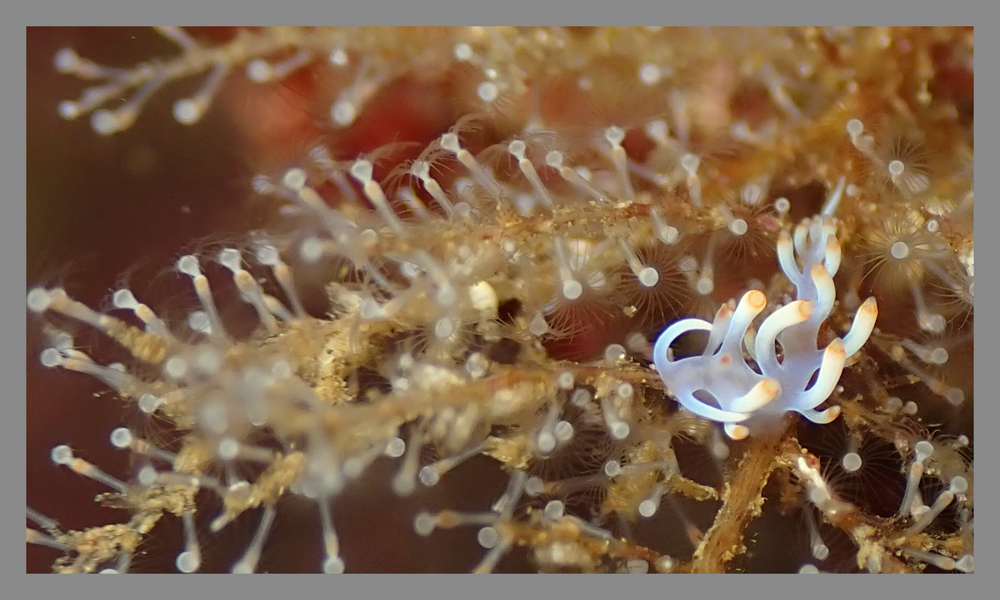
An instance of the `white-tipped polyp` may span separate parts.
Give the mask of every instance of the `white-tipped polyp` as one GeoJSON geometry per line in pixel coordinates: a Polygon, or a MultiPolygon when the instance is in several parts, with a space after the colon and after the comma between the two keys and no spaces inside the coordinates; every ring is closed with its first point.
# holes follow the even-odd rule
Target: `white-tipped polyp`
{"type": "Polygon", "coordinates": [[[241,560],[232,567],[231,574],[252,574],[254,570],[255,566],[251,564],[246,560],[241,560]]]}
{"type": "Polygon", "coordinates": [[[450,132],[441,136],[440,141],[441,147],[450,152],[456,154],[462,149],[459,143],[458,136],[454,133],[450,132]]]}
{"type": "Polygon", "coordinates": [[[925,331],[936,334],[942,333],[946,323],[944,317],[941,315],[923,310],[918,313],[918,325],[925,331]]]}
{"type": "Polygon", "coordinates": [[[372,181],[373,177],[373,166],[370,161],[362,159],[354,162],[350,168],[350,174],[362,184],[372,181]]]}
{"type": "Polygon", "coordinates": [[[418,474],[418,479],[423,486],[427,487],[432,487],[440,481],[440,472],[431,465],[427,465],[422,467],[418,474]]]}
{"type": "Polygon", "coordinates": [[[553,433],[557,441],[564,443],[572,439],[574,435],[574,427],[567,421],[564,420],[557,422],[553,429],[553,433]]]}
{"type": "Polygon", "coordinates": [[[536,443],[538,449],[542,454],[547,454],[553,451],[556,446],[556,439],[553,433],[547,431],[543,431],[537,436],[536,443]]]}
{"type": "Polygon", "coordinates": [[[521,140],[514,140],[508,144],[508,149],[509,153],[517,159],[522,160],[526,159],[526,147],[525,143],[521,140]]]}
{"type": "Polygon", "coordinates": [[[195,99],[181,99],[174,104],[172,111],[175,120],[184,125],[191,125],[196,123],[200,120],[208,105],[206,101],[197,98],[195,99]]]}
{"type": "Polygon", "coordinates": [[[302,190],[305,186],[307,179],[307,174],[302,168],[291,168],[286,172],[282,178],[282,184],[292,190],[297,192],[302,190]]]}
{"type": "Polygon", "coordinates": [[[695,175],[700,165],[700,159],[696,155],[690,154],[686,154],[680,158],[680,166],[691,176],[695,175]]]}
{"type": "Polygon", "coordinates": [[[71,48],[60,48],[55,54],[53,63],[56,70],[60,73],[73,73],[78,69],[81,62],[79,55],[71,48]]]}
{"type": "Polygon", "coordinates": [[[563,168],[564,164],[564,156],[562,152],[555,150],[547,152],[544,159],[547,166],[557,170],[563,168]]]}
{"type": "Polygon", "coordinates": [[[166,376],[175,380],[182,378],[188,373],[188,362],[183,358],[178,356],[174,356],[165,361],[163,369],[166,376]]]}
{"type": "Polygon", "coordinates": [[[613,438],[618,440],[622,440],[628,437],[630,433],[630,428],[628,424],[623,421],[619,421],[610,425],[610,432],[613,438]]]}
{"type": "Polygon", "coordinates": [[[564,298],[571,301],[579,299],[583,292],[583,288],[581,283],[574,279],[568,279],[562,282],[562,294],[564,298]]]}
{"type": "Polygon", "coordinates": [[[972,573],[974,570],[974,557],[971,555],[965,555],[958,559],[955,563],[955,568],[965,573],[972,573]]]}
{"type": "Polygon", "coordinates": [[[273,72],[271,65],[261,59],[256,59],[247,64],[246,69],[246,74],[247,78],[256,83],[263,83],[271,79],[273,72]]]}
{"type": "Polygon", "coordinates": [[[128,448],[132,444],[134,437],[129,429],[125,427],[119,427],[112,431],[110,438],[112,445],[120,449],[128,448]]]}
{"type": "Polygon", "coordinates": [[[78,103],[68,100],[64,100],[59,103],[57,107],[57,112],[63,119],[70,120],[74,119],[80,116],[83,112],[78,103]]]}
{"type": "Polygon", "coordinates": [[[200,556],[198,552],[192,551],[184,551],[178,555],[175,562],[178,570],[183,573],[194,573],[200,568],[200,556]]]}
{"type": "Polygon", "coordinates": [[[176,266],[178,271],[191,277],[199,277],[202,273],[197,258],[192,255],[184,255],[177,261],[176,266]]]}
{"type": "Polygon", "coordinates": [[[933,454],[934,448],[933,444],[926,440],[920,440],[914,445],[915,457],[916,462],[922,463],[933,454]]]}
{"type": "Polygon", "coordinates": [[[413,524],[415,532],[422,537],[425,537],[431,534],[436,527],[437,523],[437,519],[435,516],[425,512],[421,512],[415,516],[413,524]]]}
{"type": "Polygon", "coordinates": [[[48,368],[52,368],[60,366],[64,363],[64,357],[56,348],[47,348],[40,353],[40,361],[42,365],[48,368]]]}
{"type": "Polygon", "coordinates": [[[221,264],[234,273],[235,273],[242,269],[242,261],[241,256],[238,250],[230,248],[221,250],[218,259],[220,264],[221,264]]]}
{"type": "MultiPolygon", "coordinates": [[[[812,547],[812,553],[814,557],[818,560],[825,560],[829,555],[829,547],[822,543],[818,543],[818,544],[812,547]]],[[[812,570],[808,572],[812,573],[819,573],[814,566],[812,570]]],[[[807,571],[800,570],[800,573],[803,573],[807,571]]]]}
{"type": "Polygon", "coordinates": [[[613,126],[606,129],[604,133],[604,137],[611,145],[616,147],[621,145],[625,138],[625,132],[619,127],[613,126]]]}
{"type": "Polygon", "coordinates": [[[329,59],[330,63],[340,67],[346,66],[349,62],[349,55],[341,48],[337,48],[330,53],[329,59]]]}
{"type": "Polygon", "coordinates": [[[500,539],[499,533],[492,527],[488,526],[480,529],[477,535],[477,540],[484,549],[490,549],[495,547],[499,543],[500,539]]]}
{"type": "Polygon", "coordinates": [[[645,267],[638,272],[638,281],[645,287],[653,287],[659,282],[659,274],[654,267],[645,267]]]}
{"type": "Polygon", "coordinates": [[[55,464],[64,465],[68,465],[75,459],[71,448],[67,445],[58,445],[52,449],[50,455],[51,459],[55,464]]]}
{"type": "Polygon", "coordinates": [[[139,303],[136,299],[131,291],[127,289],[120,289],[115,291],[112,297],[113,304],[116,308],[123,309],[133,310],[139,306],[139,303]]]}
{"type": "Polygon", "coordinates": [[[207,314],[203,311],[193,311],[188,317],[187,322],[190,329],[193,331],[207,335],[211,335],[212,331],[211,323],[207,314]]]}
{"type": "Polygon", "coordinates": [[[657,119],[648,123],[645,128],[645,131],[648,137],[659,144],[664,146],[668,145],[669,127],[665,121],[661,119],[657,119]]]}
{"type": "Polygon", "coordinates": [[[430,164],[426,161],[417,159],[412,163],[409,170],[412,175],[423,182],[426,182],[431,179],[430,170],[430,164]]]}
{"type": "Polygon", "coordinates": [[[276,266],[280,260],[278,251],[273,245],[267,244],[261,244],[257,246],[256,253],[256,258],[261,264],[269,266],[276,266]]]}
{"type": "Polygon", "coordinates": [[[125,129],[127,125],[121,117],[115,112],[103,109],[94,112],[91,117],[91,125],[93,130],[97,133],[103,135],[109,135],[125,129]]]}
{"type": "Polygon", "coordinates": [[[548,519],[552,521],[559,521],[564,517],[565,505],[561,500],[552,500],[546,504],[543,510],[543,515],[548,519]]]}
{"type": "Polygon", "coordinates": [[[845,454],[841,462],[844,469],[849,472],[857,472],[863,464],[861,456],[855,452],[850,452],[845,454]]]}
{"type": "Polygon", "coordinates": [[[617,440],[623,440],[627,438],[631,431],[629,424],[620,417],[615,410],[610,400],[605,400],[601,402],[602,410],[605,422],[611,437],[617,440]]]}
{"type": "Polygon", "coordinates": [[[647,499],[640,502],[638,509],[639,514],[644,517],[648,518],[653,516],[657,512],[658,506],[651,500],[647,499]]]}
{"type": "Polygon", "coordinates": [[[52,299],[49,293],[41,287],[30,290],[27,296],[27,306],[32,312],[41,313],[47,310],[51,304],[52,299]]]}
{"type": "Polygon", "coordinates": [[[734,218],[729,224],[729,230],[735,235],[740,236],[745,235],[748,231],[748,226],[745,220],[741,218],[734,218]]]}
{"type": "Polygon", "coordinates": [[[863,122],[858,119],[850,119],[847,123],[845,128],[848,134],[853,138],[859,136],[864,131],[864,127],[863,122]]]}
{"type": "Polygon", "coordinates": [[[345,572],[345,565],[343,560],[338,556],[329,556],[324,560],[323,567],[323,572],[326,574],[341,574],[345,572]]]}
{"type": "Polygon", "coordinates": [[[162,399],[152,394],[144,393],[139,397],[138,406],[143,413],[148,414],[153,414],[162,403],[162,399]]]}
{"type": "Polygon", "coordinates": [[[334,103],[330,110],[331,117],[334,122],[341,126],[347,126],[354,122],[357,115],[357,109],[353,103],[348,100],[343,99],[334,103]]]}
{"type": "Polygon", "coordinates": [[[695,291],[702,296],[706,296],[710,294],[714,291],[714,282],[711,276],[710,271],[706,270],[708,274],[704,274],[697,279],[695,285],[695,291]]]}

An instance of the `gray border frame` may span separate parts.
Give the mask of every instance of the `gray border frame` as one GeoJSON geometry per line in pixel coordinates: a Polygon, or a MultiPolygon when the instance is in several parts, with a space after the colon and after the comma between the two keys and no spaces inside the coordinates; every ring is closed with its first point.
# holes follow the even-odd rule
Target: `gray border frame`
{"type": "MultiPolygon", "coordinates": [[[[277,3],[272,6],[229,3],[173,2],[138,8],[134,2],[49,3],[35,2],[20,6],[33,24],[48,22],[103,25],[140,20],[147,22],[177,21],[179,14],[199,24],[287,22],[327,16],[338,22],[402,25],[472,22],[493,23],[503,22],[617,24],[659,21],[669,24],[770,24],[796,22],[929,20],[936,23],[969,24],[986,17],[986,11],[974,11],[972,2],[922,3],[827,3],[804,8],[799,2],[697,2],[669,6],[642,2],[578,5],[566,3],[504,2],[491,6],[455,2],[373,3],[277,3]]],[[[589,598],[627,594],[672,595],[689,591],[703,596],[770,595],[841,597],[854,591],[870,597],[925,597],[964,596],[969,586],[986,587],[973,579],[909,578],[904,581],[883,577],[859,581],[857,577],[839,577],[835,586],[771,575],[742,580],[715,575],[708,584],[689,578],[673,579],[667,587],[664,579],[550,576],[507,576],[500,585],[460,576],[346,576],[334,582],[312,578],[291,579],[285,574],[249,580],[206,578],[172,580],[168,585],[135,578],[33,578],[31,582],[18,581],[12,595],[51,597],[115,595],[146,598],[171,597],[176,595],[262,597],[280,594],[351,594],[391,598],[414,595],[508,597],[513,594],[543,597],[581,595],[589,598]]],[[[11,217],[3,220],[5,242],[17,249],[3,254],[7,273],[23,268],[14,258],[20,254],[21,184],[6,207],[11,217]]],[[[980,514],[980,579],[994,575],[996,513],[980,514]]],[[[20,25],[8,27],[3,41],[19,49],[4,54],[6,73],[20,75],[25,64],[20,50],[25,48],[25,34],[20,25]]],[[[4,565],[20,573],[23,556],[11,517],[2,531],[10,555],[4,565]]],[[[3,294],[11,315],[24,315],[24,288],[14,285],[3,294]]],[[[3,418],[4,440],[21,448],[23,427],[13,418],[3,418]]],[[[8,181],[20,181],[24,167],[20,148],[10,148],[8,181]]],[[[982,347],[976,358],[980,378],[988,374],[993,347],[982,347]]],[[[12,484],[4,495],[7,516],[20,514],[22,499],[14,497],[12,484]]],[[[996,438],[977,435],[981,456],[996,455],[996,438]]],[[[20,381],[20,350],[2,366],[12,372],[10,381],[20,381]]],[[[7,86],[5,105],[20,108],[23,98],[14,85],[7,86]]],[[[6,140],[18,144],[16,117],[6,119],[6,140]]],[[[7,415],[24,415],[17,395],[7,400],[7,415]]],[[[990,276],[990,286],[981,286],[981,303],[990,304],[996,293],[990,276]]],[[[977,97],[994,93],[994,80],[981,79],[977,97]]],[[[979,407],[979,417],[990,423],[989,412],[999,409],[988,403],[979,407]]],[[[9,473],[24,473],[24,460],[18,460],[9,473]]],[[[992,255],[988,248],[995,240],[989,235],[980,256],[992,255]]],[[[986,189],[991,190],[995,172],[986,170],[986,189]]],[[[991,471],[985,491],[992,498],[994,481],[991,471]]],[[[997,341],[984,332],[978,337],[992,346],[997,341]]],[[[981,319],[978,328],[994,328],[993,321],[981,319]]],[[[992,202],[981,203],[980,211],[995,211],[992,202]]],[[[984,37],[986,56],[990,56],[991,37],[984,37]]],[[[13,463],[20,451],[3,455],[13,463]]],[[[997,464],[988,462],[982,464],[994,470],[997,464]]],[[[988,144],[986,157],[996,150],[988,144]]]]}

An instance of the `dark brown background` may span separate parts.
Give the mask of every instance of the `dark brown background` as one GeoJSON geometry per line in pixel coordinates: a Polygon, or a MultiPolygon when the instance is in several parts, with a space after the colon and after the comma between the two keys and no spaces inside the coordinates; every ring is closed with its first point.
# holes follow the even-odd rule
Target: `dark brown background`
{"type": "MultiPolygon", "coordinates": [[[[233,136],[220,111],[212,111],[198,127],[184,128],[169,118],[173,97],[154,97],[132,130],[106,139],[91,131],[87,117],[68,123],[55,113],[59,100],[76,98],[87,85],[74,77],[57,73],[52,66],[53,54],[66,45],[103,64],[128,65],[157,53],[172,52],[170,45],[149,30],[28,28],[27,41],[27,289],[36,285],[62,285],[76,298],[92,306],[101,306],[124,272],[142,263],[168,266],[174,253],[193,240],[214,231],[252,227],[262,218],[245,208],[245,182],[238,177],[241,158],[233,149],[233,136]]],[[[127,456],[113,450],[106,436],[123,421],[119,403],[109,396],[91,397],[104,387],[87,376],[41,367],[37,356],[43,346],[39,320],[29,315],[27,331],[27,504],[75,529],[121,517],[94,504],[93,496],[104,489],[50,463],[48,450],[61,443],[68,443],[80,454],[118,477],[127,477],[127,456]]],[[[29,545],[27,571],[47,571],[55,552],[29,545]]],[[[76,341],[86,349],[89,336],[81,335],[76,341]]]]}

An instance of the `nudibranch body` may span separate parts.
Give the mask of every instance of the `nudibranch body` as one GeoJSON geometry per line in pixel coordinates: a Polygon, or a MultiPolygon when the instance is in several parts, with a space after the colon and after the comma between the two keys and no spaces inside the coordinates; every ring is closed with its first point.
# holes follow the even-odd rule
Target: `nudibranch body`
{"type": "Polygon", "coordinates": [[[753,417],[795,411],[816,423],[830,423],[841,413],[838,406],[816,410],[834,391],[847,359],[858,351],[872,332],[877,315],[875,298],[870,298],[861,305],[846,336],[819,349],[817,340],[820,327],[833,309],[836,292],[833,278],[839,267],[842,252],[836,236],[836,223],[832,217],[824,215],[800,222],[792,235],[786,230],[781,232],[777,245],[779,265],[796,288],[797,298],[769,315],[760,325],[752,344],[746,344],[746,350],[758,368],[751,368],[744,355],[744,341],[750,324],[766,308],[767,300],[763,292],[754,289],[744,294],[734,310],[728,303],[719,309],[713,322],[692,318],[676,321],[664,331],[654,345],[653,360],[670,393],[688,410],[704,418],[722,423],[728,436],[734,439],[746,438],[750,430],[744,423],[753,417]],[[709,337],[704,353],[673,361],[668,350],[678,337],[691,331],[708,331],[709,337]],[[776,343],[782,348],[780,360],[776,343]]]}

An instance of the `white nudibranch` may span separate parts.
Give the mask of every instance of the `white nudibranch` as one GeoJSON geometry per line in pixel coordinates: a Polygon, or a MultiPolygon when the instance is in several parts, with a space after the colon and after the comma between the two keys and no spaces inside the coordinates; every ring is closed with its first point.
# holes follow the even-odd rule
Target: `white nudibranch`
{"type": "Polygon", "coordinates": [[[829,215],[800,222],[792,236],[787,230],[781,233],[777,245],[778,262],[786,276],[796,286],[797,298],[769,315],[761,324],[748,351],[758,368],[751,368],[744,356],[744,340],[753,319],[763,311],[767,302],[765,295],[757,289],[747,292],[734,309],[727,303],[718,311],[713,322],[692,318],[677,321],[667,328],[656,341],[653,353],[654,364],[672,396],[686,409],[706,419],[722,423],[728,436],[736,440],[749,436],[749,429],[744,423],[756,416],[776,416],[794,410],[815,423],[825,424],[835,420],[840,413],[840,406],[816,410],[834,391],[847,359],[858,351],[872,332],[878,311],[875,299],[870,298],[859,308],[850,330],[843,339],[836,339],[824,348],[817,348],[818,330],[833,309],[836,292],[833,279],[840,264],[841,249],[835,235],[836,223],[829,215]],[[704,353],[674,361],[667,352],[677,337],[692,331],[708,331],[709,337],[704,353]],[[775,343],[780,344],[783,356],[779,361],[775,343]],[[796,260],[797,253],[801,262],[801,271],[796,260]]]}

